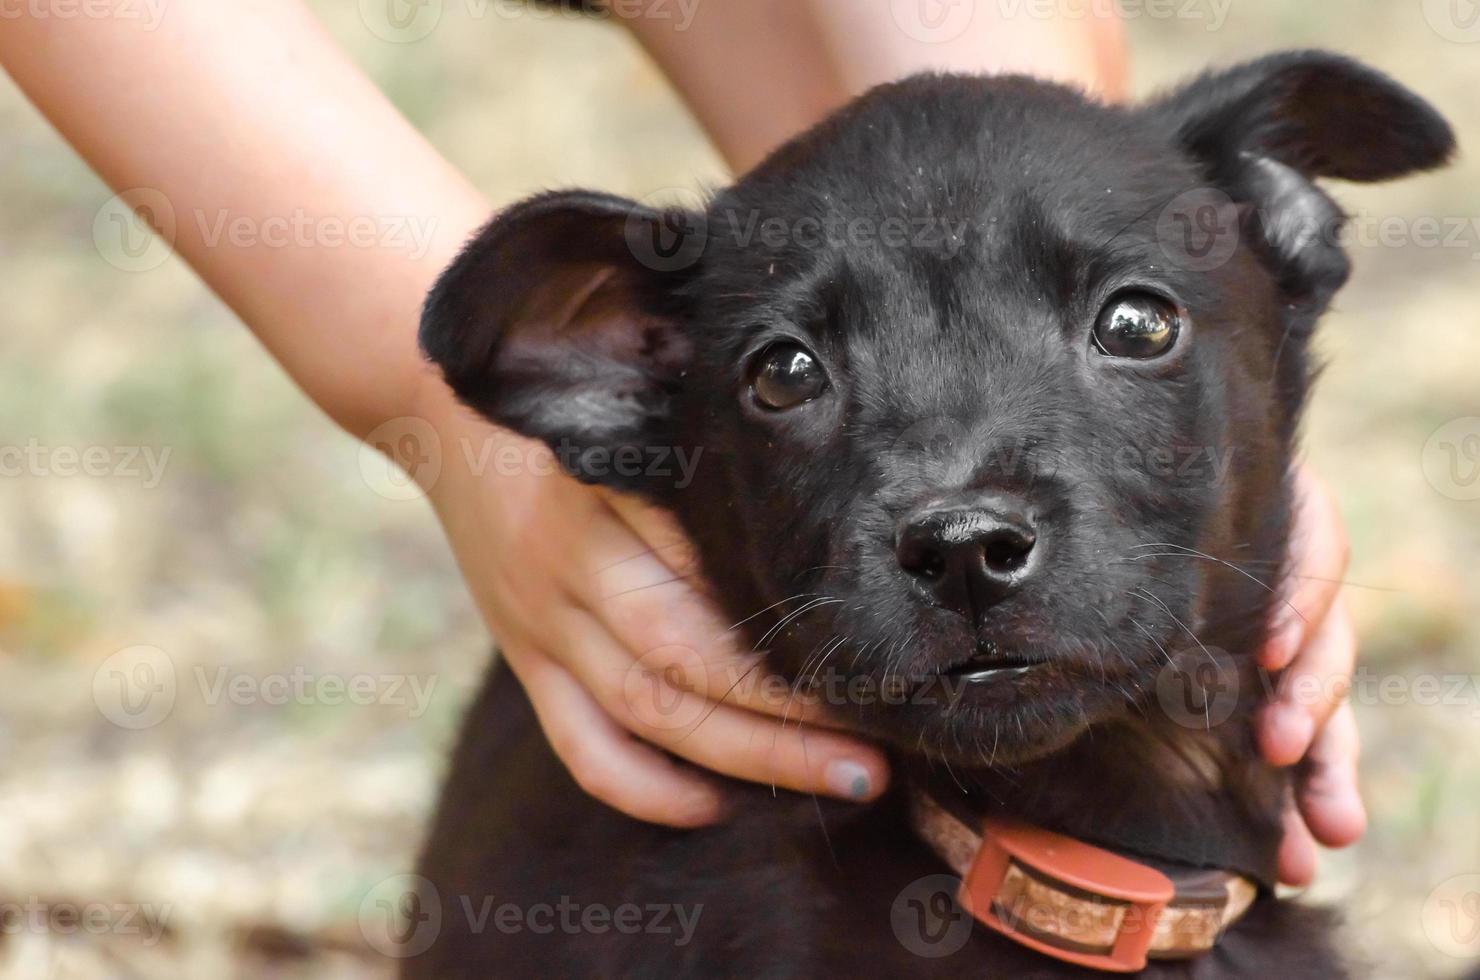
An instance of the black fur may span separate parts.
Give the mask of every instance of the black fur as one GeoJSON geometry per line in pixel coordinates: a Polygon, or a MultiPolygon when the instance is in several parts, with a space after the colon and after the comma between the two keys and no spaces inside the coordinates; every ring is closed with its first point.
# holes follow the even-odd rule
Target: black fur
{"type": "MultiPolygon", "coordinates": [[[[919,76],[875,90],[779,151],[696,214],[655,212],[606,195],[547,193],[497,216],[444,275],[426,304],[422,343],[460,398],[495,421],[548,442],[573,475],[643,494],[678,515],[727,614],[767,648],[768,666],[799,685],[827,666],[879,695],[892,683],[940,689],[927,705],[853,696],[836,708],[895,751],[899,785],[923,781],[976,807],[1142,853],[1272,876],[1286,776],[1259,761],[1246,720],[1267,689],[1251,658],[1267,633],[1287,540],[1291,446],[1309,379],[1307,337],[1348,268],[1334,235],[1341,215],[1313,178],[1383,179],[1441,164],[1453,148],[1448,127],[1424,102],[1378,73],[1334,55],[1301,51],[1210,74],[1144,107],[1105,107],[1062,87],[1018,77],[919,76]],[[976,621],[932,604],[895,560],[895,528],[920,504],[990,490],[1030,502],[1043,556],[1031,580],[976,621]],[[1097,354],[1089,333],[1107,299],[1128,289],[1155,291],[1180,307],[1185,329],[1174,351],[1154,361],[1127,361],[1097,354]],[[754,403],[747,374],[759,351],[788,339],[806,345],[828,371],[829,390],[801,407],[774,413],[754,403]],[[1238,693],[1228,720],[1197,727],[1156,693],[1169,672],[1238,693]],[[942,688],[940,674],[981,653],[1040,657],[1049,663],[1008,686],[942,688]],[[692,485],[613,461],[657,446],[701,454],[692,485]],[[843,600],[781,624],[802,592],[843,600]],[[1227,252],[1206,256],[1197,234],[1227,252]]],[[[636,823],[583,796],[544,742],[527,702],[507,672],[495,670],[469,716],[419,872],[437,889],[444,913],[436,942],[406,962],[407,977],[737,975],[1078,976],[979,927],[959,952],[937,959],[918,956],[894,937],[890,906],[909,882],[946,870],[907,828],[899,792],[866,809],[733,784],[734,820],[687,833],[636,823]],[[505,932],[463,914],[491,895],[496,902],[672,903],[704,909],[690,944],[653,934],[505,932]]],[[[1151,966],[1146,976],[1340,976],[1324,915],[1265,896],[1209,957],[1151,966]]]]}

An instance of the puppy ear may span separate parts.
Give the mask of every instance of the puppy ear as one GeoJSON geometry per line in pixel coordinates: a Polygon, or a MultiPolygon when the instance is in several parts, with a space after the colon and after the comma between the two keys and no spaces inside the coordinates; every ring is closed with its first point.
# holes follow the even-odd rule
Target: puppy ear
{"type": "Polygon", "coordinates": [[[1317,51],[1279,53],[1225,71],[1206,73],[1157,105],[1183,144],[1196,156],[1218,165],[1245,153],[1272,160],[1305,175],[1368,182],[1393,178],[1444,164],[1455,147],[1450,127],[1427,102],[1384,75],[1343,56],[1317,51]]]}
{"type": "Polygon", "coordinates": [[[1428,103],[1381,73],[1339,55],[1311,50],[1272,55],[1228,70],[1208,73],[1147,108],[1201,166],[1214,186],[1253,213],[1260,243],[1293,297],[1319,312],[1346,277],[1349,265],[1336,240],[1343,216],[1333,201],[1311,183],[1316,177],[1368,182],[1388,179],[1442,165],[1455,149],[1451,128],[1428,103]]]}
{"type": "Polygon", "coordinates": [[[497,424],[548,443],[567,470],[584,480],[637,489],[609,464],[614,454],[672,442],[670,401],[692,353],[680,310],[679,287],[692,273],[703,244],[701,219],[683,212],[659,212],[613,196],[579,192],[559,192],[537,196],[498,215],[473,238],[432,289],[423,309],[419,342],[460,400],[497,424]]]}

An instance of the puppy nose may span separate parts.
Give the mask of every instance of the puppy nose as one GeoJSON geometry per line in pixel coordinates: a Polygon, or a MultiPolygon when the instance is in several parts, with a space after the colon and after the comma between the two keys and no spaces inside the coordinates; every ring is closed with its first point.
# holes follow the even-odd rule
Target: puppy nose
{"type": "Polygon", "coordinates": [[[925,586],[939,604],[974,621],[1024,583],[1033,574],[1033,551],[1038,539],[1038,531],[1025,506],[1018,498],[993,494],[972,500],[927,506],[906,517],[896,535],[896,556],[901,567],[925,586]]]}

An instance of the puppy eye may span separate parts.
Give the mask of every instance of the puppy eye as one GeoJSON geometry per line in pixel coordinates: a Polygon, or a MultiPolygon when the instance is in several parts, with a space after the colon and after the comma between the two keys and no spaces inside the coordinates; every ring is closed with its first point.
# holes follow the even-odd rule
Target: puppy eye
{"type": "Polygon", "coordinates": [[[1093,331],[1093,341],[1097,350],[1106,356],[1144,359],[1157,357],[1173,348],[1180,331],[1181,317],[1175,305],[1160,296],[1143,292],[1127,292],[1112,298],[1100,312],[1093,331]]]}
{"type": "Polygon", "coordinates": [[[817,359],[806,349],[794,343],[784,342],[774,344],[762,351],[753,364],[751,371],[751,386],[758,401],[766,407],[775,410],[788,409],[814,399],[826,389],[828,384],[826,375],[817,359]]]}

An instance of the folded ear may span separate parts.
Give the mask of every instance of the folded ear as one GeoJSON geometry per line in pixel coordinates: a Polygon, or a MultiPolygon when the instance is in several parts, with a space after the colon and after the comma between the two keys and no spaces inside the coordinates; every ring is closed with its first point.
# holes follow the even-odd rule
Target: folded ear
{"type": "Polygon", "coordinates": [[[1208,73],[1146,108],[1202,166],[1211,183],[1254,216],[1255,241],[1276,270],[1293,301],[1306,307],[1312,321],[1347,277],[1348,263],[1336,240],[1343,216],[1333,201],[1313,184],[1315,177],[1377,182],[1446,163],[1455,146],[1449,126],[1428,103],[1381,73],[1338,55],[1313,50],[1276,54],[1227,70],[1208,73]]]}
{"type": "Polygon", "coordinates": [[[420,327],[420,344],[459,399],[497,424],[548,443],[567,470],[584,480],[635,489],[636,475],[619,473],[612,456],[673,443],[669,403],[692,353],[681,310],[679,287],[692,272],[703,244],[701,219],[683,212],[659,212],[613,196],[581,192],[559,192],[537,196],[498,215],[471,240],[433,288],[425,304],[420,327]]]}

